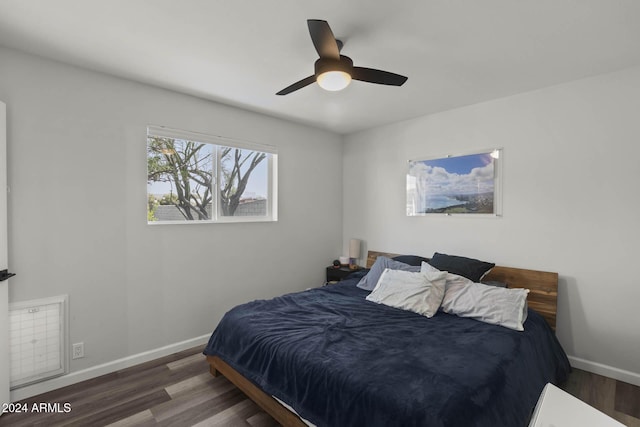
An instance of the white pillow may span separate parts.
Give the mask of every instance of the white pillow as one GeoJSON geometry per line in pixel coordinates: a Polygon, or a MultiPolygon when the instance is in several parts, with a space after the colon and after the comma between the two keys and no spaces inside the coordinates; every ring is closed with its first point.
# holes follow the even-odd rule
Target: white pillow
{"type": "Polygon", "coordinates": [[[410,311],[429,317],[436,315],[444,294],[446,272],[410,272],[399,270],[393,270],[386,268],[380,277],[374,289],[366,298],[367,300],[410,311]]]}
{"type": "MultiPolygon", "coordinates": [[[[440,307],[444,312],[462,317],[473,318],[491,324],[498,325],[523,332],[528,312],[527,307],[527,299],[528,289],[516,289],[495,287],[473,282],[461,276],[449,273],[446,277],[445,294],[440,307]]],[[[421,272],[434,272],[435,268],[424,261],[421,266],[421,272]]]]}

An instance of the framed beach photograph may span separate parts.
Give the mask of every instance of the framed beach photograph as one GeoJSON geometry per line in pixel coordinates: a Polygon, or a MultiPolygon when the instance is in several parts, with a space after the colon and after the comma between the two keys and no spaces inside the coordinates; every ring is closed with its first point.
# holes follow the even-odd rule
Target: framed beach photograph
{"type": "Polygon", "coordinates": [[[406,179],[407,197],[407,216],[419,216],[431,214],[444,214],[449,215],[460,214],[474,216],[501,216],[501,192],[500,167],[499,163],[502,156],[502,149],[492,149],[463,155],[449,155],[445,157],[409,161],[406,179]]]}

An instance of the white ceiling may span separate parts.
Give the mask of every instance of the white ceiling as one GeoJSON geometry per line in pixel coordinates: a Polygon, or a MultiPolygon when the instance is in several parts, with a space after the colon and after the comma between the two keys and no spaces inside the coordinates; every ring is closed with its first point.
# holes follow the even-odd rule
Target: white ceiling
{"type": "Polygon", "coordinates": [[[346,133],[505,96],[640,64],[640,0],[348,0],[301,1],[293,0],[0,0],[0,44],[84,67],[342,133],[346,133]],[[311,74],[317,56],[308,33],[306,19],[327,19],[335,35],[346,43],[341,53],[351,57],[357,66],[377,68],[409,76],[402,88],[354,82],[343,92],[327,93],[314,84],[287,96],[276,96],[275,92],[311,74]]]}

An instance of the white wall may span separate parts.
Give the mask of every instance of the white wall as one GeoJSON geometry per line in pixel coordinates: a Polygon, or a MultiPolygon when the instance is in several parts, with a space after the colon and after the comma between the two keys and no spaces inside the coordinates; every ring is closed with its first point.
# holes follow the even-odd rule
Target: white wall
{"type": "Polygon", "coordinates": [[[7,49],[0,48],[0,99],[7,104],[9,207],[9,252],[11,269],[18,274],[12,281],[10,301],[20,301],[62,294],[69,294],[71,342],[84,341],[86,358],[71,361],[72,372],[210,333],[222,315],[235,304],[322,284],[325,266],[340,252],[342,245],[341,229],[342,201],[335,191],[342,183],[342,140],[338,135],[164,90],[64,65],[7,49]],[[274,223],[206,224],[148,226],[146,222],[146,127],[149,123],[274,145],[279,149],[279,221],[274,223]]]}
{"type": "Polygon", "coordinates": [[[560,278],[557,334],[574,365],[640,383],[640,331],[637,320],[640,297],[640,280],[637,268],[640,236],[640,67],[428,116],[351,135],[346,138],[344,160],[344,240],[352,237],[364,239],[369,249],[430,256],[435,251],[475,257],[502,265],[559,272],[560,278]],[[461,153],[494,147],[504,147],[504,209],[502,218],[405,217],[405,176],[408,159],[461,153]]]}

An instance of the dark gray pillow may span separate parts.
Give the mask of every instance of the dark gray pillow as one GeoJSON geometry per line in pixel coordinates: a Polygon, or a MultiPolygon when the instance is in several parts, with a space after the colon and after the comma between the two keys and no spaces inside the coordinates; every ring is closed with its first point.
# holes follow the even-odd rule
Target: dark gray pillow
{"type": "Polygon", "coordinates": [[[421,266],[422,261],[423,262],[428,262],[429,260],[430,259],[424,257],[413,255],[401,255],[393,258],[393,260],[400,262],[405,263],[412,266],[421,266]]]}
{"type": "Polygon", "coordinates": [[[428,263],[439,270],[462,276],[474,282],[479,282],[484,275],[495,266],[495,264],[475,259],[458,256],[443,254],[436,252],[428,263]]]}
{"type": "Polygon", "coordinates": [[[375,287],[380,277],[386,268],[389,268],[395,270],[400,270],[414,272],[420,272],[420,266],[413,266],[379,255],[370,270],[360,281],[356,286],[365,290],[372,291],[375,287]]]}

